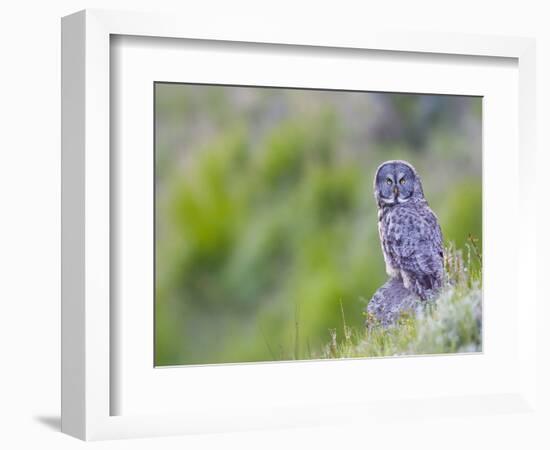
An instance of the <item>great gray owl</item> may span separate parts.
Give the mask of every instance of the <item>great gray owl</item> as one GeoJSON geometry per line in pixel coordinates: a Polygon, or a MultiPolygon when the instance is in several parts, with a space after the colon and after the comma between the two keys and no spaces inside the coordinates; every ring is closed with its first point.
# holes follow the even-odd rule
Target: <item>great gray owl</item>
{"type": "Polygon", "coordinates": [[[392,279],[401,280],[405,288],[416,295],[422,300],[426,300],[433,296],[442,286],[444,280],[443,239],[438,219],[430,208],[424,196],[421,180],[413,166],[406,161],[386,161],[378,167],[374,180],[374,193],[378,208],[378,229],[387,272],[392,279]]]}

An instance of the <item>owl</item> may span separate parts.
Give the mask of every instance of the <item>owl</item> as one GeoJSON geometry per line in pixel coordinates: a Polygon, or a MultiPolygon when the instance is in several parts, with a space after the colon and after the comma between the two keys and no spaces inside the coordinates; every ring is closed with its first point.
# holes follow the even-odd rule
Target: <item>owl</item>
{"type": "Polygon", "coordinates": [[[374,180],[374,194],[378,208],[378,229],[387,272],[391,279],[401,280],[406,289],[415,294],[422,300],[427,300],[435,295],[443,285],[444,277],[443,240],[441,229],[437,217],[430,208],[424,196],[421,180],[413,166],[406,161],[386,161],[378,167],[374,180]]]}

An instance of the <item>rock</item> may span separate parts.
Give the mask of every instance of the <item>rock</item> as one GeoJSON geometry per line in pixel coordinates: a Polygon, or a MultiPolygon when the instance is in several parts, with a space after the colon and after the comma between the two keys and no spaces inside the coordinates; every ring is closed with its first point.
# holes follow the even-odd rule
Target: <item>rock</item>
{"type": "Polygon", "coordinates": [[[375,325],[380,325],[384,327],[393,326],[402,315],[407,314],[414,313],[416,308],[420,306],[422,301],[414,294],[409,291],[403,284],[402,280],[395,278],[391,278],[381,287],[377,290],[368,304],[366,309],[367,317],[365,325],[369,328],[375,325]]]}

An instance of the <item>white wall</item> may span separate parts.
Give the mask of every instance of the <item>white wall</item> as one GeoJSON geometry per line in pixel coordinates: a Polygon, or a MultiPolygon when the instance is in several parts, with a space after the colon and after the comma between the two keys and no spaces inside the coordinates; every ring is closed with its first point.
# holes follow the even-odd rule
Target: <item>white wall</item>
{"type": "MultiPolygon", "coordinates": [[[[340,0],[323,7],[320,2],[252,1],[236,0],[225,2],[199,1],[45,1],[20,0],[4,3],[0,9],[0,155],[0,193],[2,214],[0,220],[0,338],[1,345],[0,400],[0,448],[77,448],[85,444],[58,433],[59,408],[60,278],[59,242],[60,160],[60,17],[83,8],[101,8],[143,10],[177,10],[206,18],[210,14],[227,15],[228,19],[243,12],[252,19],[256,14],[284,25],[285,21],[299,21],[304,26],[324,29],[328,33],[338,33],[339,27],[385,25],[389,28],[432,31],[455,31],[488,34],[533,36],[538,38],[538,125],[540,193],[541,207],[547,208],[550,177],[543,169],[549,167],[550,142],[545,125],[550,123],[550,15],[544,8],[545,1],[476,1],[464,0],[452,2],[419,0],[351,2],[340,0]]],[[[548,448],[549,444],[536,439],[536,429],[544,425],[525,417],[510,416],[497,418],[487,417],[464,419],[452,423],[445,421],[403,423],[401,430],[377,430],[376,436],[387,435],[387,446],[419,448],[548,448]]],[[[309,446],[320,448],[373,447],[367,423],[364,430],[342,428],[289,430],[279,432],[202,436],[94,444],[97,448],[148,447],[173,448],[271,448],[309,446]]],[[[540,276],[546,275],[543,266],[547,261],[539,255],[540,276]]],[[[550,229],[547,212],[539,229],[550,229]]],[[[546,238],[540,241],[541,256],[549,246],[546,238]]],[[[548,363],[541,359],[542,368],[550,380],[548,363]]],[[[543,329],[540,336],[548,343],[549,332],[543,329]]],[[[539,315],[550,310],[544,304],[539,315]]],[[[547,345],[540,353],[549,354],[547,345]]]]}

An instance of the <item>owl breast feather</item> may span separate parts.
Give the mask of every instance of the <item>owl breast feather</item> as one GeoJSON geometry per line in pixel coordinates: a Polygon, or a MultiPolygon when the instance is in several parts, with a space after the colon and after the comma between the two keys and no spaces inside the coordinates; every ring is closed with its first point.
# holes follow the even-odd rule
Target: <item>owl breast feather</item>
{"type": "Polygon", "coordinates": [[[403,279],[405,286],[414,292],[422,298],[429,296],[441,287],[443,278],[443,241],[441,231],[436,216],[428,206],[426,202],[411,202],[391,207],[382,215],[380,225],[380,235],[384,255],[390,276],[397,274],[403,279]]]}

